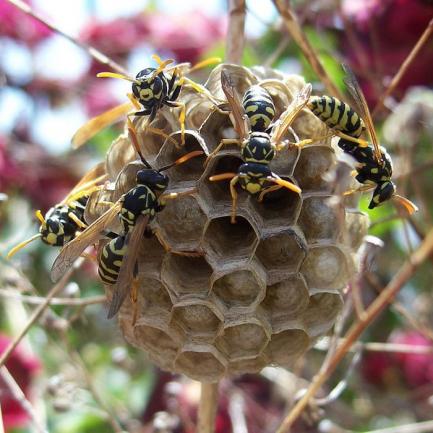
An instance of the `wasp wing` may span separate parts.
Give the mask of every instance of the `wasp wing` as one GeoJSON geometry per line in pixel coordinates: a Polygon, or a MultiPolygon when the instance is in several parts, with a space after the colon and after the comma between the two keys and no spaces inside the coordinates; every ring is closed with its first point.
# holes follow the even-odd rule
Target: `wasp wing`
{"type": "Polygon", "coordinates": [[[130,290],[133,279],[139,250],[147,224],[149,220],[148,216],[139,215],[135,225],[128,233],[126,239],[127,248],[117,280],[113,287],[113,297],[109,309],[107,317],[110,319],[116,315],[130,290]]]}
{"type": "Polygon", "coordinates": [[[122,203],[119,199],[113,206],[90,225],[76,237],[63,247],[53,264],[51,271],[51,278],[53,282],[58,281],[73,264],[75,261],[89,245],[97,242],[104,230],[110,227],[120,211],[121,209],[122,203]]]}
{"type": "Polygon", "coordinates": [[[382,159],[379,142],[374,126],[371,114],[367,103],[361,88],[353,72],[349,66],[345,64],[341,64],[345,74],[345,76],[343,80],[346,85],[347,89],[352,97],[354,101],[356,106],[355,108],[361,117],[365,124],[370,136],[374,149],[375,156],[378,162],[382,159]]]}
{"type": "Polygon", "coordinates": [[[312,87],[310,83],[308,83],[297,93],[294,99],[288,107],[282,114],[272,129],[271,135],[271,139],[272,143],[278,145],[282,138],[297,116],[306,105],[311,95],[312,87]]]}
{"type": "Polygon", "coordinates": [[[91,119],[78,129],[72,138],[72,147],[75,149],[79,148],[89,140],[101,130],[110,125],[123,116],[129,113],[134,107],[131,102],[126,102],[115,107],[91,119]]]}
{"type": "Polygon", "coordinates": [[[221,80],[222,88],[230,106],[234,119],[234,128],[237,133],[242,141],[247,138],[249,129],[247,121],[241,101],[237,92],[233,85],[232,81],[228,73],[223,70],[221,72],[221,80]]]}

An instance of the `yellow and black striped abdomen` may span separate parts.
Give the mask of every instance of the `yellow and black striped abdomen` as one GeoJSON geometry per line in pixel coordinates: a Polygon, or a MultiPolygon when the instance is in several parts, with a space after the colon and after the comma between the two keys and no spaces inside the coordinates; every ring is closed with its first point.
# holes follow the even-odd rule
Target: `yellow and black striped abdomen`
{"type": "Polygon", "coordinates": [[[263,132],[268,129],[275,116],[275,106],[269,93],[263,88],[257,85],[253,85],[247,90],[244,96],[242,103],[244,109],[250,121],[251,130],[254,132],[263,132]]]}
{"type": "Polygon", "coordinates": [[[125,244],[126,236],[118,236],[103,247],[100,254],[98,264],[98,273],[102,281],[107,284],[114,284],[117,280],[125,253],[127,248],[125,244]]]}
{"type": "Polygon", "coordinates": [[[322,96],[315,96],[311,97],[307,105],[312,112],[330,128],[341,131],[353,137],[358,138],[365,128],[364,123],[359,115],[347,104],[333,97],[324,95],[322,96]]]}

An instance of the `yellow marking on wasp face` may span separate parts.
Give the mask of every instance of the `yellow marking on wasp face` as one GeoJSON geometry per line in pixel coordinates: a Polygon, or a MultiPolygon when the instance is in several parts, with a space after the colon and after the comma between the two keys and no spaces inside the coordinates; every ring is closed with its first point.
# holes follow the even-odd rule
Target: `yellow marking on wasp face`
{"type": "Polygon", "coordinates": [[[140,89],[140,99],[146,101],[148,101],[152,99],[154,95],[151,89],[147,88],[145,89],[140,89]]]}
{"type": "Polygon", "coordinates": [[[262,188],[260,184],[254,183],[249,183],[246,185],[246,189],[249,193],[254,194],[255,194],[261,191],[262,188]]]}
{"type": "Polygon", "coordinates": [[[45,237],[46,241],[50,244],[55,244],[57,241],[57,236],[58,238],[57,234],[51,233],[50,233],[45,237]]]}
{"type": "Polygon", "coordinates": [[[371,173],[376,174],[380,171],[379,170],[378,168],[372,168],[370,171],[371,173]]]}

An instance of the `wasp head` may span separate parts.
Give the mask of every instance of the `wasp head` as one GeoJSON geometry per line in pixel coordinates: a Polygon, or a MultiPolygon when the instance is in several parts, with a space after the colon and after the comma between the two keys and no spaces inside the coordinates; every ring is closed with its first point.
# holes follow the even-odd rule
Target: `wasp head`
{"type": "Polygon", "coordinates": [[[145,185],[152,189],[152,190],[163,191],[168,187],[169,180],[167,176],[161,173],[156,170],[150,169],[144,169],[137,172],[137,176],[136,178],[137,184],[145,185]]]}

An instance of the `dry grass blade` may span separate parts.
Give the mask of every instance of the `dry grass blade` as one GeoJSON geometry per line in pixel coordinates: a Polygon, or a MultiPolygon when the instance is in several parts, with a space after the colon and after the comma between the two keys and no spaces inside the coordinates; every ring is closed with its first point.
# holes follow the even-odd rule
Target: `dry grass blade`
{"type": "Polygon", "coordinates": [[[393,426],[393,427],[370,431],[369,433],[428,433],[433,431],[433,420],[431,420],[422,422],[409,424],[398,426],[393,426]]]}
{"type": "Polygon", "coordinates": [[[409,68],[411,64],[418,54],[424,45],[429,39],[433,32],[433,18],[429,23],[426,29],[421,36],[405,60],[402,64],[400,68],[393,78],[391,82],[383,94],[382,94],[373,111],[373,116],[379,112],[383,105],[385,101],[394,90],[409,68]]]}
{"type": "Polygon", "coordinates": [[[245,0],[229,0],[229,19],[226,44],[226,62],[230,63],[241,64],[245,40],[244,30],[245,24],[246,5],[245,0]]]}
{"type": "Polygon", "coordinates": [[[38,13],[34,12],[32,8],[27,4],[21,0],[6,0],[15,6],[28,15],[32,17],[46,26],[55,32],[64,37],[70,41],[74,44],[85,50],[89,55],[97,61],[103,64],[120,73],[127,74],[127,71],[119,64],[95,48],[79,41],[74,37],[66,33],[58,28],[54,25],[50,23],[38,13]]]}
{"type": "Polygon", "coordinates": [[[343,99],[342,95],[329,76],[323,67],[315,51],[309,42],[300,25],[296,16],[287,0],[273,0],[274,3],[278,11],[282,17],[288,31],[300,48],[316,74],[326,87],[328,93],[341,99],[343,99]]]}
{"type": "Polygon", "coordinates": [[[314,378],[306,393],[291,410],[278,429],[276,433],[283,433],[288,432],[290,428],[306,407],[309,401],[317,392],[334,371],[346,354],[356,342],[359,337],[367,327],[387,305],[391,302],[397,293],[408,280],[412,277],[419,267],[429,256],[433,250],[433,230],[431,230],[419,248],[413,253],[409,259],[397,274],[369,307],[365,312],[364,318],[353,324],[344,337],[344,341],[338,348],[329,363],[326,369],[316,376],[314,378]]]}
{"type": "Polygon", "coordinates": [[[216,415],[218,404],[218,383],[209,383],[201,382],[201,394],[198,412],[198,420],[197,433],[214,433],[215,427],[215,423],[216,415]]]}
{"type": "MultiPolygon", "coordinates": [[[[27,323],[21,331],[16,337],[9,345],[6,349],[2,354],[0,358],[0,367],[3,366],[13,351],[18,345],[27,333],[32,325],[36,322],[48,306],[57,293],[59,293],[65,286],[73,272],[75,268],[71,268],[65,273],[58,283],[54,285],[47,295],[44,302],[37,307],[31,315],[27,323]]],[[[76,262],[76,266],[79,266],[82,262],[82,258],[76,262]]]]}
{"type": "Polygon", "coordinates": [[[39,433],[48,433],[48,431],[40,422],[31,403],[27,399],[24,393],[13,377],[5,366],[0,368],[0,376],[2,380],[12,395],[14,400],[18,402],[21,407],[26,413],[31,421],[33,425],[35,430],[39,433]]]}

